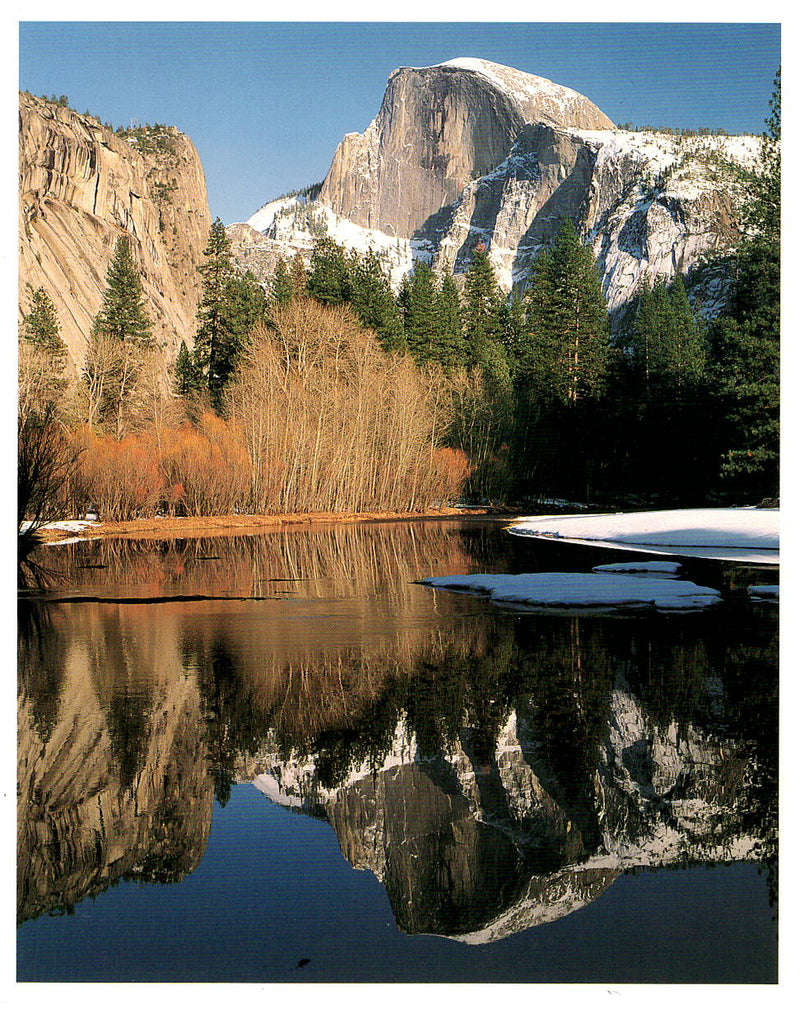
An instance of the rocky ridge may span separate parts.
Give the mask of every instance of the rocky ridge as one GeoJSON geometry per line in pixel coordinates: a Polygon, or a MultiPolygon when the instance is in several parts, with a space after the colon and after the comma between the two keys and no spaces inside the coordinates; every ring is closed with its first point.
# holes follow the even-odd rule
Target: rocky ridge
{"type": "Polygon", "coordinates": [[[197,266],[201,264],[211,222],[204,175],[197,151],[189,138],[173,128],[162,128],[158,144],[147,144],[147,135],[123,138],[96,120],[27,93],[21,93],[19,132],[19,317],[30,309],[30,288],[45,287],[56,308],[62,335],[73,363],[81,362],[92,323],[102,303],[106,272],[118,237],[130,239],[134,259],[139,269],[156,340],[172,345],[193,333],[200,288],[197,266]]]}
{"type": "MultiPolygon", "coordinates": [[[[416,260],[428,261],[438,272],[465,272],[477,242],[484,242],[504,289],[523,288],[534,257],[555,238],[562,216],[570,216],[597,256],[611,312],[619,316],[643,279],[689,276],[698,306],[710,316],[720,309],[725,296],[725,276],[696,269],[703,257],[730,249],[739,233],[738,210],[745,195],[732,166],[753,164],[759,150],[757,137],[697,136],[619,130],[589,99],[549,81],[480,60],[463,59],[424,69],[402,68],[391,74],[379,114],[363,134],[348,134],[340,144],[316,202],[300,197],[266,204],[247,221],[263,238],[247,237],[247,254],[266,281],[279,255],[307,254],[314,243],[312,220],[336,241],[362,252],[370,247],[384,257],[396,285],[416,260]]],[[[233,234],[238,255],[244,248],[233,234]]]]}

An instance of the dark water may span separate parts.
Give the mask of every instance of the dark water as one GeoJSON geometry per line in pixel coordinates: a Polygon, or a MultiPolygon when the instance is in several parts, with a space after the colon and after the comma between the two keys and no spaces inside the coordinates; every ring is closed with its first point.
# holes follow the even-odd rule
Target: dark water
{"type": "Polygon", "coordinates": [[[432,591],[414,582],[428,575],[485,571],[584,570],[616,559],[614,552],[512,539],[495,522],[384,523],[204,540],[91,542],[38,550],[21,594],[19,676],[18,979],[64,981],[320,981],[775,982],[777,975],[777,608],[748,601],[746,585],[774,580],[773,572],[700,560],[687,564],[687,576],[723,591],[724,603],[705,613],[608,616],[503,612],[479,597],[432,591]]]}

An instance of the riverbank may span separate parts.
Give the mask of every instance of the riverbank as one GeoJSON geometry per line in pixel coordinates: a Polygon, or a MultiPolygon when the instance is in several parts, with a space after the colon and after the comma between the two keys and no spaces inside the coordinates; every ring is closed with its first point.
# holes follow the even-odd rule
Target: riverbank
{"type": "Polygon", "coordinates": [[[49,524],[39,529],[36,535],[41,542],[55,543],[67,540],[113,537],[126,538],[195,538],[225,535],[243,535],[289,527],[383,521],[405,521],[436,520],[446,518],[494,517],[501,521],[519,513],[493,507],[466,507],[448,506],[423,512],[295,513],[275,515],[235,515],[171,517],[164,516],[120,522],[75,521],[49,524]]]}

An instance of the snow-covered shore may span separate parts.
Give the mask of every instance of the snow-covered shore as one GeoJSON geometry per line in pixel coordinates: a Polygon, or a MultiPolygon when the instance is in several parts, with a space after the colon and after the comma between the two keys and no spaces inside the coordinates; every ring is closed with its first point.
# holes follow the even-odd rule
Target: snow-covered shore
{"type": "Polygon", "coordinates": [[[779,564],[779,531],[780,513],[778,509],[732,508],[728,509],[691,509],[585,515],[534,516],[522,518],[508,529],[513,535],[563,539],[568,541],[589,542],[594,546],[621,549],[635,549],[641,552],[727,559],[762,564],[779,564]]]}

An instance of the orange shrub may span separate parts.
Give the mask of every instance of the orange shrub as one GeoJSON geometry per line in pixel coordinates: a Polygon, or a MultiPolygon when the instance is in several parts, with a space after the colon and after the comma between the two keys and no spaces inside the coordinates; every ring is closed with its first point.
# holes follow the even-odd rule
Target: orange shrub
{"type": "Polygon", "coordinates": [[[231,513],[242,507],[250,487],[250,462],[241,433],[234,422],[227,422],[209,411],[200,417],[197,428],[187,423],[176,429],[163,431],[161,464],[169,489],[169,502],[172,508],[194,515],[231,513]]]}
{"type": "Polygon", "coordinates": [[[79,511],[91,503],[98,507],[102,520],[120,521],[154,514],[162,497],[165,482],[159,463],[155,441],[150,434],[130,435],[120,441],[108,435],[100,436],[84,430],[74,440],[82,449],[78,459],[78,472],[75,487],[72,492],[79,511]]]}

